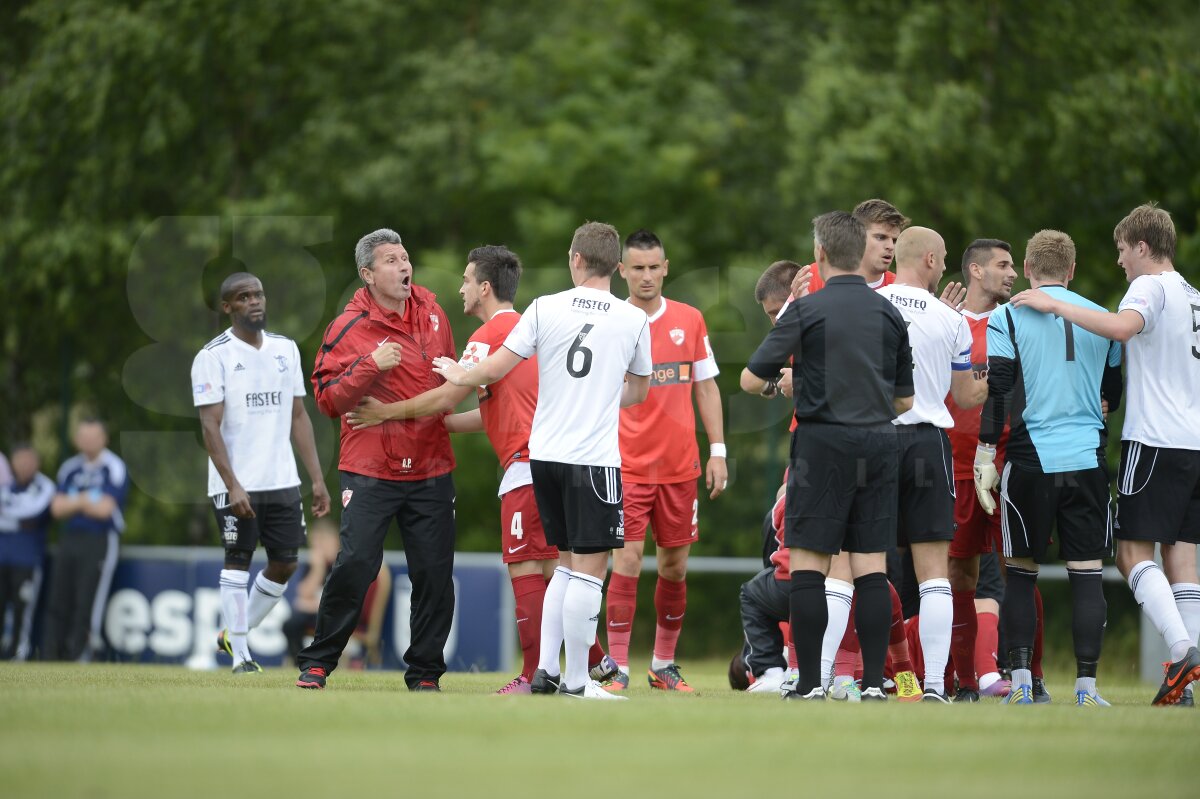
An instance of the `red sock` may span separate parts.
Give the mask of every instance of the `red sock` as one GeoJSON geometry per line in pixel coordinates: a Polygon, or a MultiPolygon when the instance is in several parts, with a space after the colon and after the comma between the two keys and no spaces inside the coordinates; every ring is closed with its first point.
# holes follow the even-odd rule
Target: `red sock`
{"type": "Polygon", "coordinates": [[[977,676],[999,671],[996,660],[998,647],[998,615],[991,613],[977,614],[978,622],[978,631],[976,640],[974,660],[977,676]]]}
{"type": "Polygon", "coordinates": [[[660,576],[657,580],[654,601],[656,612],[656,630],[654,648],[654,659],[661,661],[674,662],[677,643],[681,630],[686,608],[686,597],[687,593],[685,581],[674,582],[667,580],[660,576]]]}
{"type": "Polygon", "coordinates": [[[1043,650],[1044,613],[1041,593],[1035,585],[1035,601],[1037,616],[1037,622],[1031,667],[1031,672],[1034,677],[1043,678],[1042,662],[1043,650]]]}
{"type": "Polygon", "coordinates": [[[890,632],[888,655],[891,662],[893,673],[912,670],[902,605],[900,598],[894,587],[889,581],[892,603],[892,624],[890,632]]]}
{"type": "Polygon", "coordinates": [[[851,616],[835,656],[834,667],[834,676],[853,676],[857,671],[860,647],[854,623],[852,607],[851,616]]]}
{"type": "Polygon", "coordinates": [[[589,669],[599,664],[607,653],[599,642],[598,633],[589,650],[588,663],[589,669]]]}
{"type": "Polygon", "coordinates": [[[608,649],[610,656],[622,667],[628,668],[629,659],[628,654],[631,631],[635,613],[638,579],[615,573],[611,574],[607,595],[606,622],[608,649]]]}
{"type": "Polygon", "coordinates": [[[798,669],[795,647],[792,640],[790,622],[780,622],[780,627],[787,653],[788,668],[794,670],[798,669]]]}
{"type": "Polygon", "coordinates": [[[908,640],[910,658],[913,670],[918,680],[923,683],[924,679],[924,667],[923,654],[920,643],[919,622],[919,615],[912,617],[905,622],[906,635],[908,640]]]}
{"type": "Polygon", "coordinates": [[[958,678],[959,688],[979,689],[975,667],[975,646],[978,628],[975,606],[975,590],[958,590],[952,592],[953,610],[953,625],[950,650],[950,662],[958,678]]]}
{"type": "Polygon", "coordinates": [[[542,610],[546,586],[544,578],[539,574],[531,574],[512,578],[512,588],[515,599],[515,615],[518,634],[523,656],[522,676],[531,681],[534,672],[538,666],[542,610]]]}

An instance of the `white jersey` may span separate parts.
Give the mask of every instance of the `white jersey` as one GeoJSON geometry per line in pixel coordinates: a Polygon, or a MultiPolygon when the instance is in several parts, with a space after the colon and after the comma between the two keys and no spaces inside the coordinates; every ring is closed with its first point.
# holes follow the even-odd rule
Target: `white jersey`
{"type": "Polygon", "coordinates": [[[580,287],[534,299],[503,345],[524,359],[538,355],[539,387],[529,446],[531,460],[604,467],[621,466],[618,438],[620,402],[626,372],[645,377],[652,373],[649,321],[645,313],[604,290],[580,287]]]}
{"type": "Polygon", "coordinates": [[[1128,370],[1125,414],[1122,439],[1162,448],[1200,450],[1200,293],[1177,272],[1170,271],[1155,275],[1143,275],[1132,281],[1118,311],[1134,310],[1144,318],[1144,328],[1126,343],[1128,370]]]}
{"type": "Polygon", "coordinates": [[[952,371],[969,371],[971,367],[971,350],[973,341],[969,325],[964,317],[926,290],[911,286],[895,283],[879,290],[879,294],[889,300],[903,316],[907,325],[912,352],[915,395],[913,408],[893,421],[898,425],[929,423],[941,428],[952,428],[955,423],[944,401],[950,389],[952,371]]]}
{"type": "MultiPolygon", "coordinates": [[[[233,471],[245,491],[267,491],[298,486],[300,481],[290,442],[293,398],[305,396],[305,381],[297,345],[287,337],[265,332],[260,350],[236,337],[230,328],[205,346],[194,359],[191,374],[194,406],[224,403],[221,432],[233,471]]],[[[215,496],[229,490],[209,458],[208,496],[215,496]]]]}

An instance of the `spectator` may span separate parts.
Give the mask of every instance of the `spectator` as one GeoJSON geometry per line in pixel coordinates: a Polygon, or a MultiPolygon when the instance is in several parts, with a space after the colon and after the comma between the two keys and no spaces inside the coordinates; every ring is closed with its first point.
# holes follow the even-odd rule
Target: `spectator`
{"type": "Polygon", "coordinates": [[[104,424],[96,418],[84,418],[75,428],[74,443],[79,453],[66,461],[58,472],[58,491],[51,504],[52,517],[62,521],[49,591],[42,648],[42,659],[88,662],[101,645],[100,628],[111,580],[117,561],[118,538],[124,527],[123,509],[128,487],[125,463],[107,448],[108,438],[104,424]]]}
{"type": "Polygon", "coordinates": [[[11,453],[14,479],[10,485],[0,484],[0,632],[5,632],[5,617],[11,611],[11,626],[0,644],[0,659],[27,660],[30,654],[30,632],[40,586],[47,534],[51,518],[49,507],[55,495],[55,483],[39,471],[41,460],[30,444],[18,444],[11,453]]]}

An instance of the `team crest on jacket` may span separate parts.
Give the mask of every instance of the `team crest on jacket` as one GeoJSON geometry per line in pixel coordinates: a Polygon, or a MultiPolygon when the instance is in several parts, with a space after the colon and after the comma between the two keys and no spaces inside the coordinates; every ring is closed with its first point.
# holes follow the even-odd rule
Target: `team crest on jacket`
{"type": "Polygon", "coordinates": [[[430,320],[433,327],[434,332],[438,332],[440,323],[439,317],[435,314],[430,313],[430,320]]]}
{"type": "Polygon", "coordinates": [[[681,346],[685,340],[685,330],[678,328],[674,328],[669,331],[669,335],[673,343],[677,346],[681,346]]]}
{"type": "Polygon", "coordinates": [[[349,489],[345,489],[342,493],[342,502],[343,508],[347,507],[351,500],[353,492],[353,490],[349,489]]]}

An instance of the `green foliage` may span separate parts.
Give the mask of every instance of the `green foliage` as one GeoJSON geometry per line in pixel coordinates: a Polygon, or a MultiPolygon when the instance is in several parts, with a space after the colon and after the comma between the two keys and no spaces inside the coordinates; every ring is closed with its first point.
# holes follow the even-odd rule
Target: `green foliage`
{"type": "MultiPolygon", "coordinates": [[[[382,225],[399,229],[415,259],[418,280],[439,293],[461,345],[476,323],[459,315],[456,295],[465,251],[481,243],[506,243],[521,254],[527,267],[518,303],[568,285],[564,257],[572,229],[586,218],[657,230],[673,265],[666,292],[705,311],[721,365],[734,484],[724,498],[702,501],[700,554],[755,554],[760,520],[781,476],[787,407],[738,394],[737,374],[767,327],[750,294],[757,274],[775,258],[809,259],[811,216],[873,196],[888,197],[917,222],[940,230],[955,256],[975,236],[1005,237],[1017,247],[1044,226],[1070,231],[1079,248],[1078,290],[1112,306],[1124,289],[1110,238],[1114,223],[1141,201],[1157,200],[1174,214],[1180,237],[1178,265],[1188,274],[1200,260],[1200,68],[1193,3],[1120,0],[1079,5],[1010,0],[975,3],[807,0],[803,3],[654,0],[554,3],[316,2],[216,4],[192,0],[31,0],[0,9],[0,118],[5,119],[0,167],[0,262],[9,302],[0,324],[0,446],[35,433],[51,468],[68,453],[61,437],[72,406],[91,405],[108,417],[137,485],[129,513],[131,542],[184,543],[211,540],[211,525],[197,501],[204,460],[186,387],[194,350],[224,326],[211,297],[223,275],[247,267],[266,281],[273,329],[296,338],[310,363],[322,330],[356,287],[350,252],[359,235],[382,225]]],[[[481,435],[457,440],[461,548],[493,551],[497,542],[494,457],[481,435]]],[[[337,433],[332,421],[317,419],[318,440],[333,483],[337,433]]]]}

